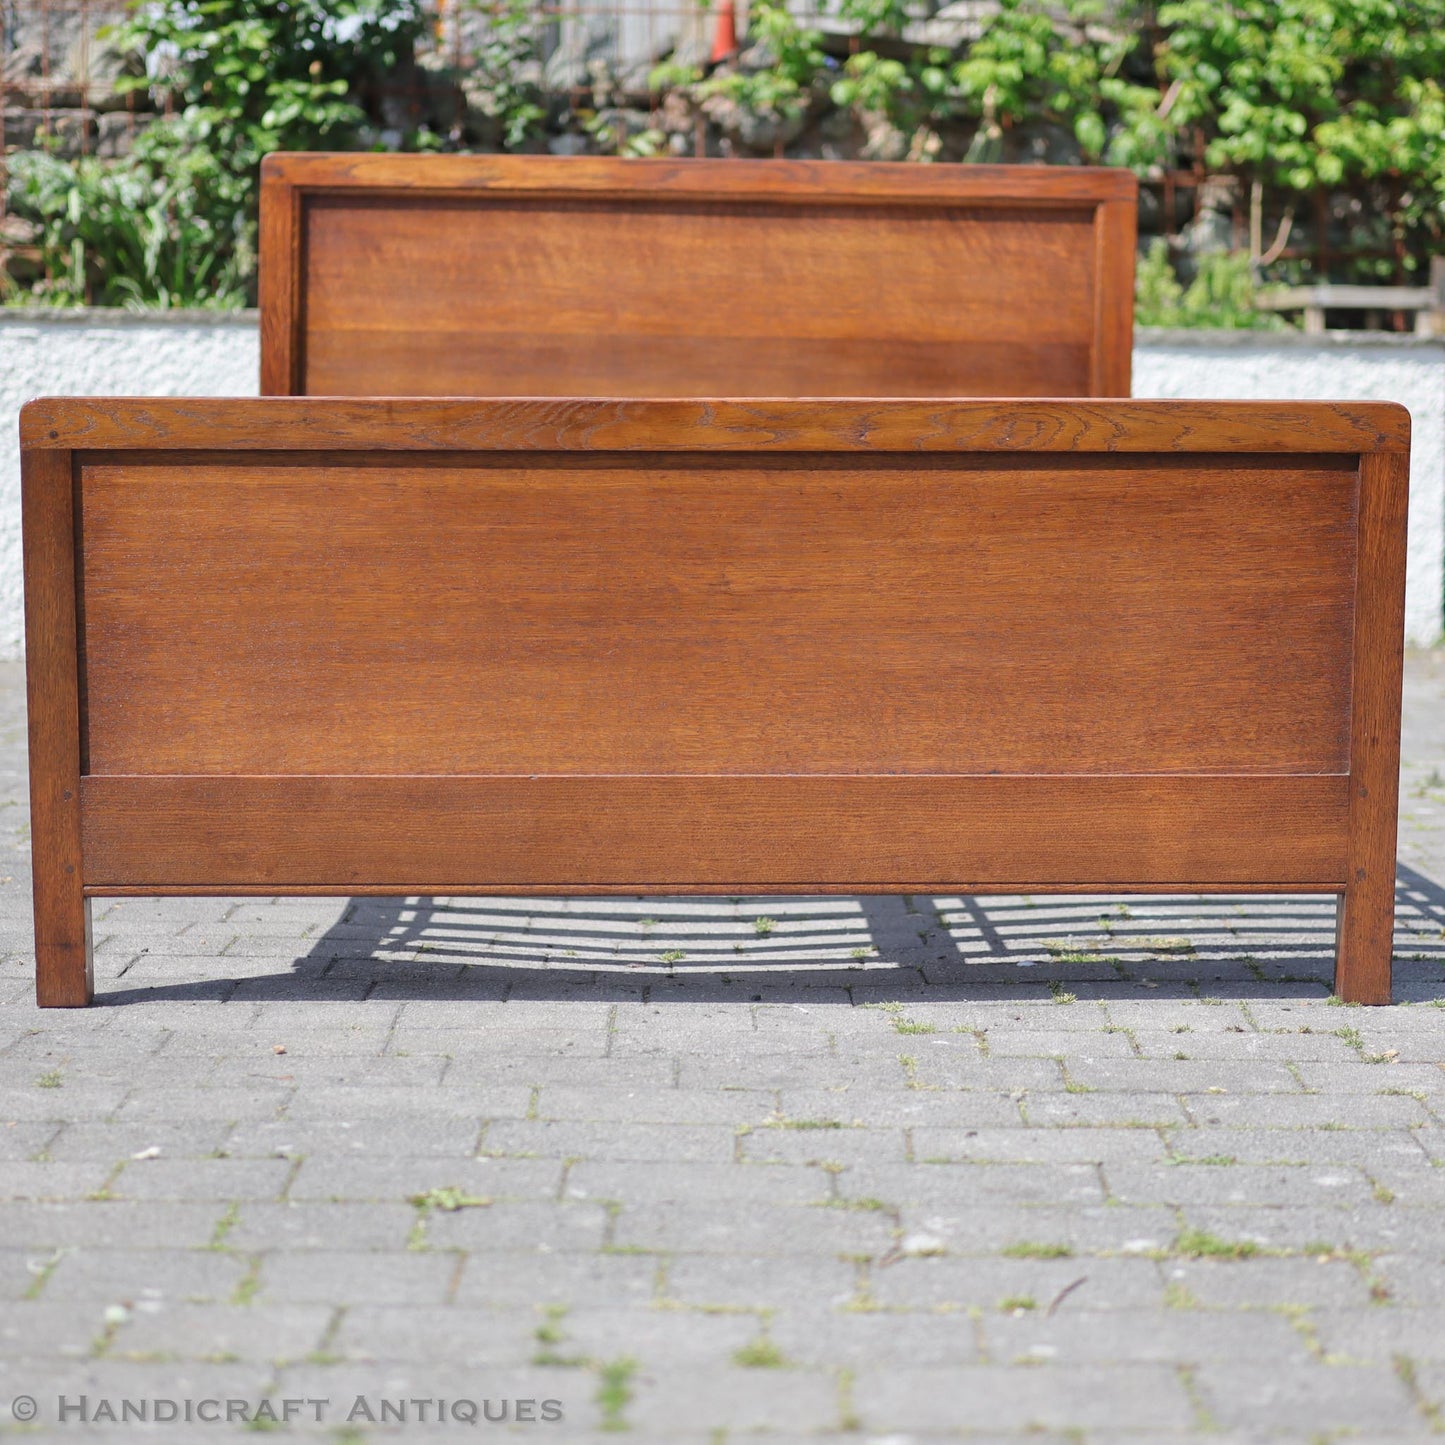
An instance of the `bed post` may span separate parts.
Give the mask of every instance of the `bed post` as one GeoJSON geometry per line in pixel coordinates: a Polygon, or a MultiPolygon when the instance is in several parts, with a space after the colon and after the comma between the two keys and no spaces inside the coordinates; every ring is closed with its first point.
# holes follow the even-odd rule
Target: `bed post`
{"type": "Polygon", "coordinates": [[[269,258],[259,269],[259,296],[261,340],[260,395],[300,395],[304,390],[302,371],[299,294],[303,262],[300,194],[286,174],[286,156],[275,152],[262,160],[259,225],[261,253],[269,258]]]}
{"type": "Polygon", "coordinates": [[[1138,209],[1137,195],[1132,193],[1125,197],[1100,201],[1095,213],[1095,311],[1093,343],[1090,364],[1091,396],[1128,398],[1132,393],[1132,357],[1134,337],[1135,270],[1138,209]]]}
{"type": "Polygon", "coordinates": [[[26,557],[26,629],[37,1003],[42,1007],[86,1006],[93,998],[90,905],[83,892],[79,799],[81,756],[72,452],[31,446],[22,422],[23,545],[26,557]]]}
{"type": "Polygon", "coordinates": [[[1366,453],[1360,457],[1358,546],[1354,618],[1346,891],[1338,897],[1335,993],[1351,1003],[1384,1004],[1390,1003],[1394,914],[1403,647],[1408,451],[1391,450],[1366,453]]]}

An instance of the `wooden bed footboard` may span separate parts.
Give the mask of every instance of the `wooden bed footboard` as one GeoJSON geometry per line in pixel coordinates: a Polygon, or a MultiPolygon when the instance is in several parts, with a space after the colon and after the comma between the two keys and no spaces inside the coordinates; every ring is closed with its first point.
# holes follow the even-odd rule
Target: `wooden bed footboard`
{"type": "Polygon", "coordinates": [[[175,400],[45,399],[21,416],[38,1001],[47,1007],[90,1002],[89,899],[101,895],[1181,891],[1326,892],[1341,896],[1336,989],[1350,1001],[1385,1002],[1390,991],[1409,421],[1395,405],[1184,402],[175,400]]]}
{"type": "Polygon", "coordinates": [[[263,161],[260,240],[262,392],[269,395],[554,396],[1126,396],[1130,393],[1137,184],[1127,169],[1048,166],[920,166],[902,163],[274,153],[263,161]]]}

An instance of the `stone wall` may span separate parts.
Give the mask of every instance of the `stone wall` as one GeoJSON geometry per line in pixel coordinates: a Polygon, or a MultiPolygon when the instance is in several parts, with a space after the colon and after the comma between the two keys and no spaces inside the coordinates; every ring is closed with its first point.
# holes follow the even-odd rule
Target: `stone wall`
{"type": "Polygon", "coordinates": [[[116,93],[122,62],[99,33],[124,17],[125,5],[113,0],[0,0],[0,105],[3,109],[3,143],[6,150],[33,148],[44,136],[57,154],[114,156],[127,151],[137,122],[133,112],[137,98],[116,93]]]}

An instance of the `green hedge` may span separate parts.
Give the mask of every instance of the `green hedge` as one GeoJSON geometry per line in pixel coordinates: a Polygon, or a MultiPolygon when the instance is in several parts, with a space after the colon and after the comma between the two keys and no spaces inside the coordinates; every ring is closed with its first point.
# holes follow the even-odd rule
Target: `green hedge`
{"type": "Polygon", "coordinates": [[[1236,232],[1245,207],[1255,255],[1187,258],[1182,285],[1167,251],[1154,247],[1141,268],[1141,319],[1247,325],[1264,250],[1272,279],[1411,280],[1445,244],[1445,0],[1113,0],[1004,0],[976,38],[951,48],[909,42],[915,11],[900,0],[834,0],[832,13],[860,29],[853,45],[802,27],[781,5],[755,0],[742,57],[706,71],[671,60],[652,71],[648,108],[618,94],[615,78],[597,77],[585,105],[540,89],[541,20],[527,0],[469,0],[479,13],[465,73],[416,68],[429,21],[420,0],[146,0],[109,40],[132,59],[130,86],[167,114],[145,127],[128,157],[67,159],[41,150],[11,157],[9,207],[36,226],[46,274],[26,286],[10,282],[8,300],[160,306],[246,304],[254,295],[257,165],[268,150],[301,148],[538,149],[565,131],[594,151],[691,153],[697,126],[717,144],[769,153],[817,153],[817,135],[850,137],[851,153],[943,162],[1018,159],[1026,135],[1048,159],[1129,166],[1153,185],[1145,226],[1172,232],[1180,218],[1156,214],[1184,170],[1231,178],[1236,232]],[[430,88],[399,127],[386,102],[395,76],[421,76],[430,88]]]}

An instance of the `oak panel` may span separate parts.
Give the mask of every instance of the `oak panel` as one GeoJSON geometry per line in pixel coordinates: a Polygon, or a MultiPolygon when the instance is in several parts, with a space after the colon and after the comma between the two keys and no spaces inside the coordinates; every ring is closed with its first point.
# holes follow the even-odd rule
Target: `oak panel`
{"type": "Polygon", "coordinates": [[[294,156],[269,158],[263,170],[261,239],[263,390],[270,394],[401,395],[805,396],[1128,395],[1131,357],[1136,186],[1131,175],[1112,169],[712,161],[620,161],[611,158],[294,156]]]}
{"type": "Polygon", "coordinates": [[[1041,220],[1024,215],[891,207],[781,209],[753,205],[711,206],[440,202],[319,196],[306,212],[303,392],[320,395],[605,395],[610,396],[1091,395],[1089,366],[1095,280],[1091,213],[1063,211],[1041,220]]]}
{"type": "Polygon", "coordinates": [[[1342,463],[1260,458],[1110,458],[542,457],[418,463],[383,457],[341,465],[255,458],[87,463],[82,474],[88,769],[94,773],[537,773],[1342,772],[1346,769],[1356,472],[1342,463]]]}
{"type": "Polygon", "coordinates": [[[1039,888],[1086,879],[1111,888],[1193,883],[1289,886],[1340,880],[1345,872],[1347,780],[1338,777],[1084,778],[1075,777],[747,778],[92,777],[83,781],[82,818],[89,881],[97,888],[264,886],[268,888],[386,886],[397,892],[591,888],[643,892],[731,886],[752,891],[885,891],[905,885],[982,889],[1026,878],[1039,888]]]}
{"type": "Polygon", "coordinates": [[[662,393],[677,397],[736,396],[959,396],[1007,394],[1066,396],[1086,393],[1091,361],[1088,345],[984,336],[969,346],[897,335],[838,338],[789,338],[761,344],[756,337],[679,335],[636,336],[610,332],[500,332],[479,324],[445,333],[360,326],[319,331],[308,339],[307,391],[313,394],[422,396],[493,395],[647,396],[662,393]]]}
{"type": "Polygon", "coordinates": [[[364,195],[318,195],[306,206],[307,326],[315,331],[383,330],[518,336],[739,338],[785,347],[796,339],[843,341],[898,337],[953,344],[986,324],[993,338],[1029,341],[1047,316],[1050,332],[1074,333],[1086,347],[1093,317],[1093,214],[1086,210],[1057,210],[1044,217],[1011,211],[884,205],[795,209],[773,206],[531,201],[371,198],[364,195]],[[767,305],[778,296],[788,298],[783,318],[767,305]],[[617,265],[616,247],[633,258],[624,270],[617,265]]]}

